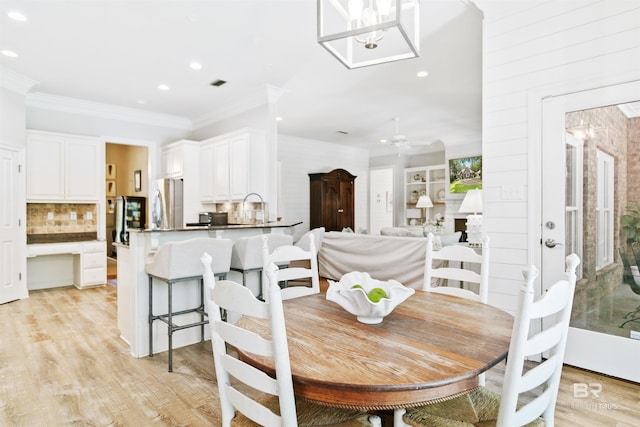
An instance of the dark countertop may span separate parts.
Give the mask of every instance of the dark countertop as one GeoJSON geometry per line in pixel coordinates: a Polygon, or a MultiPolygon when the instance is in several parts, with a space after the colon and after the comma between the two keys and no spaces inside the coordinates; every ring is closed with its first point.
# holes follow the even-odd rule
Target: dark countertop
{"type": "Polygon", "coordinates": [[[27,244],[57,243],[89,241],[97,240],[97,232],[84,232],[82,233],[62,233],[40,234],[27,234],[27,244]]]}
{"type": "Polygon", "coordinates": [[[205,225],[199,225],[176,229],[147,229],[143,230],[135,229],[130,229],[131,232],[157,232],[180,231],[209,230],[231,230],[235,229],[280,228],[292,227],[303,223],[301,222],[272,221],[265,224],[244,224],[212,225],[207,226],[205,225]]]}

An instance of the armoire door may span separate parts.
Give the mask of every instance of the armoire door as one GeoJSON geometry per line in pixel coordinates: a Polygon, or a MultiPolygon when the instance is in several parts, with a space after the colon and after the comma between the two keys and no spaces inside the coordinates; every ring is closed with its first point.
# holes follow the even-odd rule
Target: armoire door
{"type": "Polygon", "coordinates": [[[354,231],[354,181],[356,177],[345,170],[341,169],[337,169],[327,173],[317,173],[309,174],[310,180],[310,228],[325,227],[325,231],[342,231],[343,228],[349,227],[354,231]]]}
{"type": "Polygon", "coordinates": [[[354,217],[354,182],[348,177],[343,176],[339,183],[339,199],[337,212],[338,226],[341,231],[344,228],[349,227],[355,232],[354,217]]]}

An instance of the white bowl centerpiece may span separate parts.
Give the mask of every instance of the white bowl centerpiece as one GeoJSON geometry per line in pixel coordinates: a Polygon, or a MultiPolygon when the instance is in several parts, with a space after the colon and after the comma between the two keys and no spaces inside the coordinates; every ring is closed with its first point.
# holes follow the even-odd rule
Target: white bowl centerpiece
{"type": "Polygon", "coordinates": [[[371,324],[381,323],[384,317],[390,313],[398,305],[404,301],[416,291],[414,289],[406,287],[399,282],[394,280],[382,281],[373,279],[367,272],[356,272],[344,274],[339,282],[328,280],[329,286],[326,293],[326,299],[335,302],[352,314],[356,315],[358,321],[362,323],[371,324]]]}

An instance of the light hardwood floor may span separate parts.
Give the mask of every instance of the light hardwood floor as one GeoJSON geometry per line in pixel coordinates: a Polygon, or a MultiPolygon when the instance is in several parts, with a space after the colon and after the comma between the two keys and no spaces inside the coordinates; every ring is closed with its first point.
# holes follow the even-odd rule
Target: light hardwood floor
{"type": "MultiPolygon", "coordinates": [[[[135,359],[129,355],[127,345],[120,340],[116,324],[116,288],[111,285],[99,288],[80,290],[72,287],[30,292],[30,298],[0,305],[2,328],[0,334],[0,426],[62,426],[66,425],[99,426],[220,426],[219,406],[210,341],[174,350],[174,372],[168,374],[166,352],[150,358],[135,359]]],[[[610,426],[623,427],[640,425],[640,385],[595,374],[565,366],[556,412],[556,426],[610,426]],[[599,398],[574,397],[573,385],[578,383],[601,384],[603,389],[599,398]]],[[[503,368],[502,363],[487,374],[488,387],[500,389],[503,368]]]]}

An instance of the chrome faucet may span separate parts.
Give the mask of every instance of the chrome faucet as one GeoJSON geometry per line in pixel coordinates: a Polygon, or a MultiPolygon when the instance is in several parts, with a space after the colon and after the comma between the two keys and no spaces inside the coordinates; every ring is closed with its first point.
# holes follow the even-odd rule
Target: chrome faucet
{"type": "MultiPolygon", "coordinates": [[[[244,198],[242,202],[242,207],[243,217],[246,217],[245,213],[246,211],[245,207],[245,203],[249,197],[253,195],[257,196],[260,200],[260,209],[262,213],[262,224],[265,224],[266,222],[265,210],[265,206],[263,198],[258,193],[252,192],[253,193],[248,193],[244,198]]],[[[253,222],[258,223],[257,219],[257,215],[253,222]]]]}

